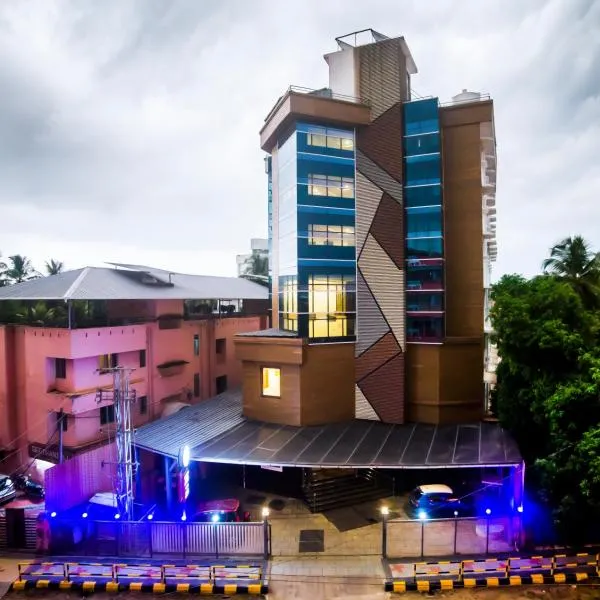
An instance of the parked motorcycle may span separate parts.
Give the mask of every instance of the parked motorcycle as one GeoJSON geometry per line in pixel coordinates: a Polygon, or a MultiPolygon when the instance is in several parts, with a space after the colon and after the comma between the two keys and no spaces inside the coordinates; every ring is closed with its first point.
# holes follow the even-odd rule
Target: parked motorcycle
{"type": "Polygon", "coordinates": [[[44,487],[40,484],[35,482],[27,475],[20,474],[12,476],[12,479],[17,490],[24,492],[27,497],[35,499],[44,499],[45,495],[44,487]]]}

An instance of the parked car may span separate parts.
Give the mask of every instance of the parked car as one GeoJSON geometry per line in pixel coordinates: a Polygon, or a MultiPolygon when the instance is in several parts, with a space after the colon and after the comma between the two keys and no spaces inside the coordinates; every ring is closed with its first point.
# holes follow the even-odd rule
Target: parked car
{"type": "Polygon", "coordinates": [[[12,479],[9,475],[0,474],[0,504],[5,503],[15,498],[16,494],[16,490],[15,485],[12,479]]]}
{"type": "Polygon", "coordinates": [[[412,491],[409,497],[409,514],[414,517],[422,520],[440,518],[451,518],[457,516],[467,516],[471,514],[472,510],[471,504],[462,500],[455,495],[452,488],[444,484],[429,484],[419,486],[412,491]]]}
{"type": "Polygon", "coordinates": [[[40,484],[35,482],[27,475],[20,474],[12,477],[14,483],[17,490],[25,493],[26,497],[33,499],[40,500],[44,499],[45,495],[44,487],[40,484]]]}
{"type": "Polygon", "coordinates": [[[222,500],[214,500],[206,502],[201,502],[198,506],[192,520],[198,522],[234,522],[251,521],[250,513],[242,510],[239,500],[235,499],[224,499],[222,500]]]}

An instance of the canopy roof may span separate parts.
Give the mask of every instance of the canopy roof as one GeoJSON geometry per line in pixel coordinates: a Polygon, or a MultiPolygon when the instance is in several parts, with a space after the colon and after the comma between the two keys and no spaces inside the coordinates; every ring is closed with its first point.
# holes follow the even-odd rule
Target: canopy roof
{"type": "Polygon", "coordinates": [[[371,421],[359,420],[320,426],[301,427],[285,426],[246,420],[241,413],[241,391],[226,393],[139,428],[136,433],[135,442],[138,447],[176,458],[184,445],[190,446],[192,460],[219,463],[308,467],[389,468],[441,468],[514,466],[522,462],[517,446],[508,433],[495,423],[482,423],[442,426],[419,424],[394,425],[371,421]]]}

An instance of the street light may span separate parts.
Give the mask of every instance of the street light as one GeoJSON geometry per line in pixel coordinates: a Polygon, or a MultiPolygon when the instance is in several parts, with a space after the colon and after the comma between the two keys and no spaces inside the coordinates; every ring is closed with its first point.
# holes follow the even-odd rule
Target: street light
{"type": "Polygon", "coordinates": [[[381,513],[384,517],[389,515],[389,507],[386,505],[385,505],[380,508],[381,512],[381,513]]]}
{"type": "Polygon", "coordinates": [[[263,507],[261,512],[263,520],[266,520],[269,516],[270,515],[270,511],[268,507],[266,506],[263,507]]]}
{"type": "Polygon", "coordinates": [[[382,557],[387,559],[387,524],[389,513],[389,508],[387,505],[383,505],[380,509],[382,516],[382,557]]]}
{"type": "Polygon", "coordinates": [[[265,560],[269,558],[270,550],[269,538],[270,526],[268,520],[269,515],[270,511],[268,506],[263,506],[261,511],[263,522],[263,556],[265,560]]]}

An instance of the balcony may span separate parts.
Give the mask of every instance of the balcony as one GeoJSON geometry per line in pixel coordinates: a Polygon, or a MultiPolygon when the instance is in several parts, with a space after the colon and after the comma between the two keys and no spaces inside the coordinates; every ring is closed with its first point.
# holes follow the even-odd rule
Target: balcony
{"type": "Polygon", "coordinates": [[[166,378],[171,377],[182,374],[189,362],[185,360],[173,360],[157,365],[157,369],[159,373],[162,378],[166,378]]]}

